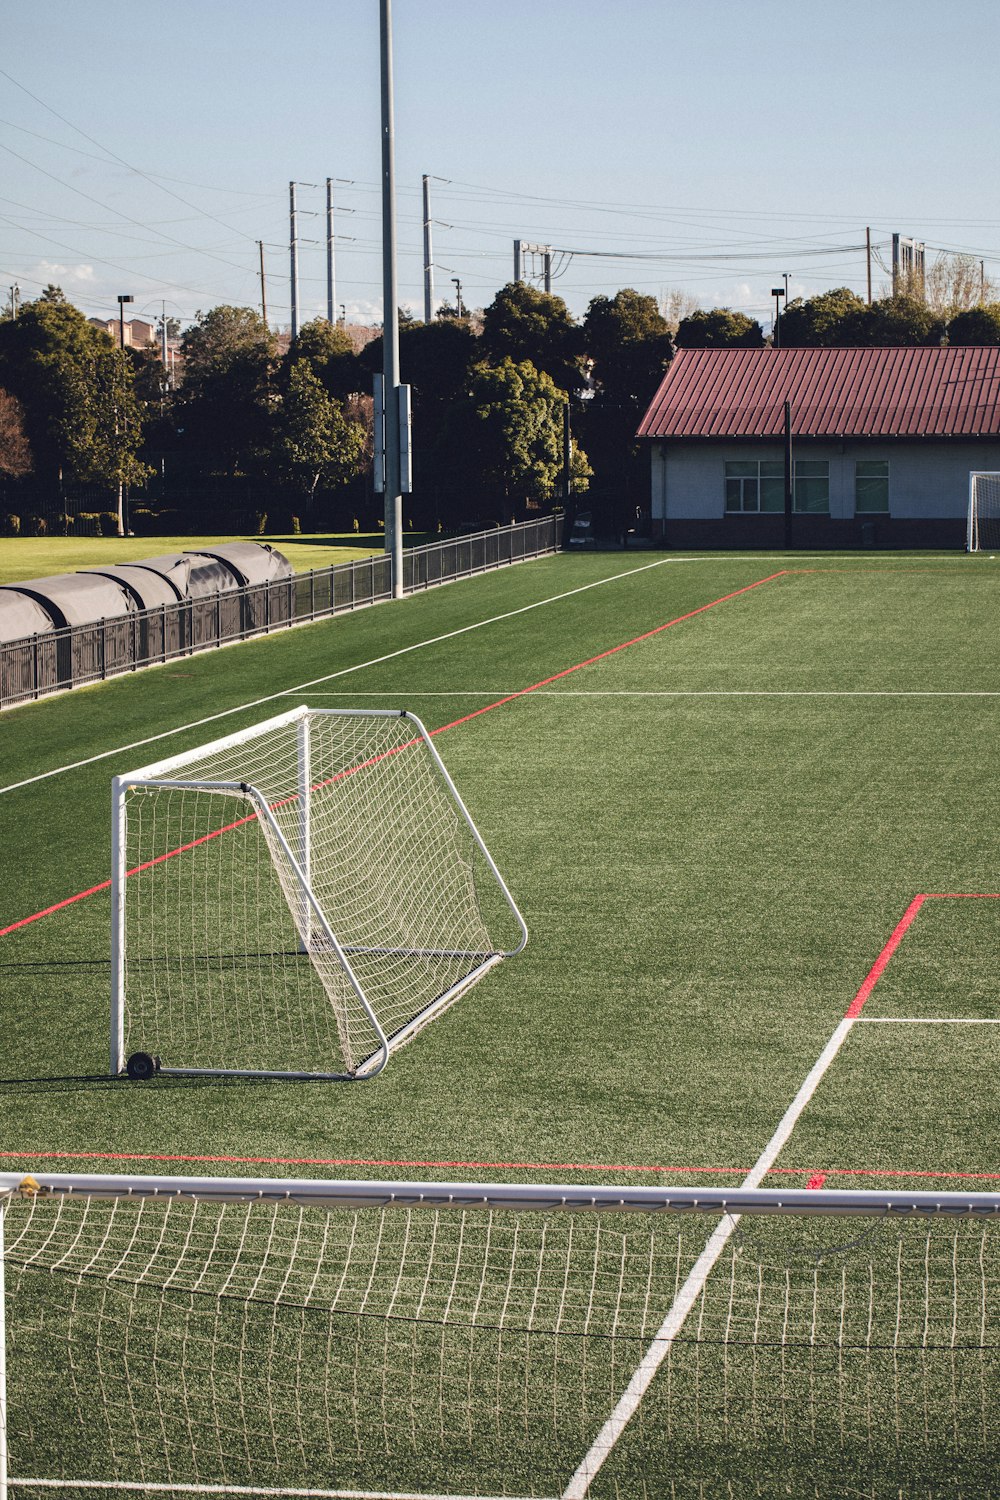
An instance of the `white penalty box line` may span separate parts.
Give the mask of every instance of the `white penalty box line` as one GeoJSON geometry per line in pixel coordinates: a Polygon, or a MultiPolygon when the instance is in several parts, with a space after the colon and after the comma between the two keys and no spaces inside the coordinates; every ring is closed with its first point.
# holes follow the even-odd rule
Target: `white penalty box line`
{"type": "MultiPolygon", "coordinates": [[[[560,1500],[584,1500],[592,1483],[628,1425],[696,1303],[711,1272],[740,1221],[738,1213],[723,1216],[681,1288],[624,1392],[566,1487],[560,1500]]],[[[941,897],[924,894],[915,897],[877,958],[850,1005],[741,1187],[758,1187],[786,1145],[798,1121],[856,1023],[863,1020],[896,1025],[896,1018],[864,1017],[860,1012],[910,925],[926,901],[941,897]]],[[[966,893],[966,898],[1000,900],[998,893],[966,893]]],[[[933,1024],[952,1024],[947,1018],[936,1018],[933,1024]]],[[[964,1017],[957,1023],[969,1024],[964,1017]]],[[[911,1024],[921,1024],[914,1017],[911,1024]]]]}
{"type": "MultiPolygon", "coordinates": [[[[623,1433],[664,1361],[701,1293],[710,1274],[739,1223],[740,1214],[728,1214],[721,1220],[686,1279],[625,1390],[563,1492],[562,1500],[584,1500],[592,1483],[623,1433]]],[[[838,1025],[753,1167],[740,1184],[741,1188],[757,1188],[786,1145],[796,1124],[851,1031],[855,1018],[846,1016],[838,1025]]]]}

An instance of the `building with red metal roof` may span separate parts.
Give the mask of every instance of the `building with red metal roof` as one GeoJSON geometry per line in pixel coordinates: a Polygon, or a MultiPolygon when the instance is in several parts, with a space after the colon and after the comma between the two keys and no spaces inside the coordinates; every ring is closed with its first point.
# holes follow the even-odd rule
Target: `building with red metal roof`
{"type": "Polygon", "coordinates": [[[786,405],[791,442],[792,535],[796,546],[963,545],[970,471],[1000,469],[1000,347],[683,349],[673,359],[640,425],[638,437],[651,441],[653,535],[681,544],[774,545],[785,535],[786,405]]]}

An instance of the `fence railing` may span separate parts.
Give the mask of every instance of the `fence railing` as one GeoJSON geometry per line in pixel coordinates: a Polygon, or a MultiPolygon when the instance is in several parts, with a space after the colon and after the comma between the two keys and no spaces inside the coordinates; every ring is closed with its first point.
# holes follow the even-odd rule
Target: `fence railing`
{"type": "MultiPolygon", "coordinates": [[[[384,554],[297,574],[292,577],[44,633],[0,645],[0,709],[236,641],[388,600],[392,597],[390,558],[384,554]]],[[[561,545],[563,517],[559,515],[412,548],[404,553],[404,593],[410,593],[556,551],[561,545]]]]}

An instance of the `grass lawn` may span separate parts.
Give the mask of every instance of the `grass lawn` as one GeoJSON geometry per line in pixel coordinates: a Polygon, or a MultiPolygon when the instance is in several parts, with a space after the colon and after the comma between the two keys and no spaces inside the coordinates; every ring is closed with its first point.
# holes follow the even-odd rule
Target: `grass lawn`
{"type": "MultiPolygon", "coordinates": [[[[0,539],[0,583],[11,583],[99,565],[135,561],[172,552],[196,550],[201,546],[242,541],[270,543],[285,555],[296,572],[325,567],[384,551],[384,538],[380,532],[371,534],[255,535],[189,535],[121,538],[111,537],[24,537],[0,539]]],[[[407,532],[405,545],[414,545],[433,539],[420,534],[407,532]]]]}
{"type": "MultiPolygon", "coordinates": [[[[763,557],[597,553],[549,558],[14,710],[0,718],[0,976],[3,988],[0,1165],[15,1171],[73,1170],[508,1182],[741,1185],[754,1167],[771,1187],[1000,1190],[1000,1006],[997,999],[1000,785],[991,772],[1000,708],[1000,658],[991,648],[1000,584],[988,562],[956,555],[763,557]],[[110,778],[303,702],[316,707],[408,707],[425,722],[529,924],[527,951],[503,963],[365,1083],[334,1085],[165,1078],[133,1085],[107,1074],[110,778]],[[777,1129],[810,1074],[815,1082],[785,1137],[777,1129]]],[[[292,1485],[388,1494],[644,1496],[996,1496],[993,1418],[1000,1389],[1000,1250],[995,1226],[744,1220],[591,1488],[567,1487],[719,1220],[547,1215],[543,1247],[527,1215],[496,1218],[488,1252],[469,1210],[458,1251],[445,1214],[432,1251],[420,1217],[333,1224],[361,1249],[358,1270],[316,1307],[294,1292],[279,1319],[269,1290],[261,1318],[188,1282],[181,1250],[166,1292],[138,1305],[129,1275],[74,1282],[82,1349],[103,1320],[137,1330],[98,1375],[46,1376],[47,1359],[66,1360],[58,1276],[20,1272],[9,1320],[25,1319],[24,1355],[10,1361],[14,1474],[292,1485]],[[160,1410],[144,1427],[131,1395],[154,1376],[151,1348],[162,1352],[160,1410]],[[250,1362],[272,1382],[251,1400],[232,1382],[250,1362]],[[338,1435],[333,1453],[307,1439],[323,1408],[338,1435]],[[423,1246],[412,1263],[387,1245],[423,1246]]],[[[210,1210],[203,1243],[229,1243],[210,1210]]]]}

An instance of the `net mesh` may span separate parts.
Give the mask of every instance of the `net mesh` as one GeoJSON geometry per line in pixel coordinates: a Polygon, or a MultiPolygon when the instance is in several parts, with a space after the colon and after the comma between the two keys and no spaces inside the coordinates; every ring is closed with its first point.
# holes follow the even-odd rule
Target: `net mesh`
{"type": "MultiPolygon", "coordinates": [[[[38,1197],[9,1204],[7,1230],[10,1472],[26,1478],[472,1495],[560,1495],[620,1395],[705,1243],[709,1225],[700,1216],[305,1206],[286,1203],[38,1197]]],[[[594,1480],[592,1494],[846,1495],[990,1494],[995,1481],[1000,1227],[981,1220],[774,1219],[744,1217],[613,1453],[594,1480]]]]}
{"type": "Polygon", "coordinates": [[[971,475],[968,528],[968,551],[996,551],[1000,544],[1000,472],[976,472],[971,475]]]}
{"type": "MultiPolygon", "coordinates": [[[[268,818],[246,792],[132,785],[125,795],[125,1051],[160,1055],[164,1066],[304,1072],[352,1072],[378,1049],[378,1034],[268,818]]],[[[316,713],[226,749],[211,747],[176,774],[179,780],[247,783],[261,793],[383,1030],[391,1038],[445,997],[455,997],[499,955],[518,945],[514,921],[491,870],[422,737],[408,718],[316,713]]]]}

